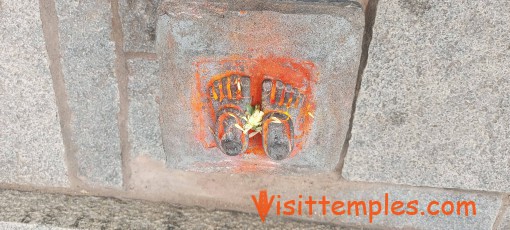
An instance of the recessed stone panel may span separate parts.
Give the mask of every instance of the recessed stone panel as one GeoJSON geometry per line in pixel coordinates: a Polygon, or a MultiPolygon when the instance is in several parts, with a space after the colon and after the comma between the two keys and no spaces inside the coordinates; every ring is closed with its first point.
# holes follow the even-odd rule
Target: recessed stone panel
{"type": "Polygon", "coordinates": [[[203,171],[244,171],[285,169],[293,171],[307,170],[332,171],[338,163],[346,134],[360,57],[364,17],[360,6],[357,2],[319,3],[262,1],[256,4],[251,1],[239,1],[235,3],[207,2],[179,3],[171,2],[162,4],[163,15],[158,19],[158,51],[161,58],[162,102],[161,110],[163,141],[168,159],[167,164],[172,167],[203,171]],[[286,115],[264,117],[261,135],[251,131],[244,134],[236,129],[233,122],[245,129],[247,121],[243,123],[247,105],[260,105],[267,116],[271,111],[286,115]],[[270,130],[279,130],[283,135],[270,130]]]}

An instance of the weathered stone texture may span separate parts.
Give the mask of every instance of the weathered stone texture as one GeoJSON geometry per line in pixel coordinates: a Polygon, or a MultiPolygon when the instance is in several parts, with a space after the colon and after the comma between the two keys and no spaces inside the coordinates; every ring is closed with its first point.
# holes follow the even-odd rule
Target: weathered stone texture
{"type": "MultiPolygon", "coordinates": [[[[358,217],[354,214],[333,215],[330,205],[326,215],[322,215],[322,205],[315,203],[312,217],[308,216],[308,205],[303,204],[303,215],[299,216],[297,210],[292,217],[304,219],[385,229],[491,229],[501,208],[503,198],[497,194],[489,193],[465,192],[431,188],[420,188],[372,183],[364,183],[340,181],[336,173],[329,173],[290,176],[275,175],[271,173],[185,173],[175,170],[168,170],[164,164],[146,157],[139,157],[132,161],[132,183],[137,194],[144,194],[151,197],[159,197],[192,205],[196,203],[207,204],[211,208],[224,208],[245,211],[256,212],[256,207],[250,198],[253,194],[258,198],[260,190],[267,190],[269,200],[273,194],[274,198],[269,214],[271,216],[277,215],[277,201],[281,201],[282,212],[284,207],[284,202],[291,200],[296,200],[296,210],[298,201],[304,202],[310,195],[315,200],[319,200],[325,195],[329,201],[364,201],[367,207],[367,216],[361,213],[358,217]],[[439,214],[435,216],[428,214],[427,209],[429,202],[435,200],[439,202],[440,206],[432,205],[431,211],[441,210],[441,204],[446,201],[453,201],[456,211],[450,215],[439,214]],[[406,203],[405,210],[410,212],[414,211],[406,204],[414,200],[418,202],[415,206],[418,212],[414,215],[393,215],[390,209],[393,202],[400,201],[406,203]],[[370,200],[381,201],[381,211],[380,215],[374,215],[373,223],[369,223],[368,209],[370,200]],[[472,201],[476,204],[476,216],[471,206],[467,217],[463,208],[461,216],[457,215],[457,202],[472,201]],[[388,193],[388,215],[384,214],[385,193],[388,193]]],[[[373,211],[377,210],[375,205],[373,211]]]]}
{"type": "MultiPolygon", "coordinates": [[[[61,229],[52,226],[74,229],[248,229],[314,229],[323,230],[331,229],[332,225],[310,222],[306,222],[270,217],[263,224],[257,214],[253,214],[216,210],[211,210],[195,207],[183,207],[166,204],[131,200],[123,200],[112,198],[85,196],[73,196],[57,194],[48,194],[12,191],[0,191],[0,229],[54,230],[61,229]],[[31,223],[29,225],[22,225],[15,222],[31,223]]],[[[339,230],[348,229],[352,230],[357,228],[345,228],[338,226],[334,228],[339,230]]]]}
{"type": "Polygon", "coordinates": [[[27,224],[12,222],[0,222],[0,229],[17,230],[71,230],[66,228],[67,229],[62,228],[54,227],[47,226],[34,224],[27,224]]]}
{"type": "Polygon", "coordinates": [[[163,149],[159,116],[160,86],[160,79],[158,73],[159,65],[157,61],[142,59],[132,59],[128,61],[129,75],[129,83],[128,87],[129,99],[129,135],[131,148],[130,152],[133,157],[140,155],[147,155],[159,160],[165,161],[166,157],[163,149]]]}
{"type": "MultiPolygon", "coordinates": [[[[406,188],[402,188],[390,186],[383,187],[373,186],[367,186],[366,188],[356,189],[345,188],[345,190],[338,192],[334,197],[343,200],[363,200],[367,202],[367,207],[369,207],[368,201],[371,200],[381,201],[383,205],[381,215],[374,216],[372,225],[383,226],[386,228],[419,229],[491,229],[497,215],[502,202],[498,195],[484,195],[473,193],[467,193],[451,191],[441,191],[426,189],[406,188]],[[402,215],[398,216],[391,213],[391,208],[392,202],[401,201],[407,203],[417,199],[418,214],[414,215],[402,215]],[[454,205],[454,213],[448,216],[441,213],[441,205],[447,201],[452,201],[454,205]],[[457,201],[464,202],[473,201],[476,205],[476,215],[474,215],[472,206],[469,206],[467,217],[464,208],[458,208],[457,201]],[[431,206],[431,211],[440,211],[437,216],[430,215],[427,211],[427,207],[431,201],[438,201],[439,205],[431,206]],[[384,201],[386,192],[389,198],[389,215],[384,215],[384,201]],[[457,215],[457,209],[461,209],[461,215],[457,215]]],[[[345,223],[371,225],[367,216],[355,217],[357,216],[350,216],[340,221],[345,223]]],[[[333,222],[337,222],[335,216],[329,215],[326,219],[333,222]]],[[[413,209],[405,208],[406,211],[413,211],[413,209]]],[[[451,210],[448,205],[446,210],[451,210]]]]}
{"type": "Polygon", "coordinates": [[[38,3],[37,1],[29,1],[5,0],[0,2],[0,124],[0,181],[9,183],[32,184],[50,186],[68,186],[67,171],[64,158],[64,146],[60,130],[59,117],[49,69],[49,63],[43,36],[38,3]]]}
{"type": "Polygon", "coordinates": [[[500,224],[499,222],[499,226],[495,226],[496,228],[494,229],[499,230],[510,230],[510,207],[507,207],[503,215],[500,224]]]}
{"type": "Polygon", "coordinates": [[[386,182],[402,184],[510,192],[510,47],[508,41],[510,30],[510,1],[405,1],[389,0],[379,2],[372,43],[370,47],[368,65],[365,71],[356,111],[350,146],[342,175],[349,180],[386,182]]]}
{"type": "Polygon", "coordinates": [[[130,52],[154,52],[154,48],[156,37],[157,10],[160,0],[119,0],[120,8],[120,12],[124,36],[124,50],[130,52]]]}
{"type": "Polygon", "coordinates": [[[72,139],[75,146],[75,153],[78,165],[79,176],[86,181],[96,184],[111,186],[118,186],[122,185],[121,153],[117,115],[119,111],[119,97],[116,78],[114,74],[114,43],[111,38],[112,34],[111,23],[112,18],[110,1],[76,1],[56,0],[57,10],[59,19],[63,72],[72,115],[71,119],[72,139]]]}

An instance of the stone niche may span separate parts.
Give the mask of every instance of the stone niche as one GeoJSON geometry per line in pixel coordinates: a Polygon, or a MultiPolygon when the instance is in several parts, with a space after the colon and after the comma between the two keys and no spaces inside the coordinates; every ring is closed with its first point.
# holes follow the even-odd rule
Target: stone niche
{"type": "Polygon", "coordinates": [[[239,172],[264,171],[284,173],[325,172],[334,170],[338,163],[348,128],[361,52],[364,19],[361,7],[357,2],[345,1],[323,2],[299,1],[169,1],[162,3],[157,32],[157,49],[160,60],[162,90],[161,115],[163,142],[169,168],[206,172],[239,172]]]}

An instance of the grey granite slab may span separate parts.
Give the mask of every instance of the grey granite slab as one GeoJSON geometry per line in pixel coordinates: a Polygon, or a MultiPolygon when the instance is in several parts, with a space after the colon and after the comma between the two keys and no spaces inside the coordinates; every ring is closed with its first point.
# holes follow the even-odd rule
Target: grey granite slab
{"type": "Polygon", "coordinates": [[[426,186],[510,192],[510,46],[507,38],[510,33],[510,1],[437,1],[433,0],[405,1],[389,0],[379,2],[368,60],[359,95],[349,149],[342,174],[347,180],[382,182],[426,186]]]}
{"type": "Polygon", "coordinates": [[[67,167],[65,163],[65,154],[52,80],[49,69],[49,62],[42,30],[38,2],[28,1],[2,0],[0,6],[0,137],[0,181],[8,183],[41,185],[48,186],[67,187],[69,183],[67,176],[67,167]]]}
{"type": "Polygon", "coordinates": [[[121,152],[117,117],[119,110],[119,96],[116,77],[114,73],[114,62],[115,58],[111,24],[112,20],[111,6],[109,1],[76,1],[56,0],[56,6],[59,20],[62,62],[66,90],[71,111],[71,120],[72,140],[75,146],[75,156],[77,161],[79,177],[87,183],[108,186],[117,187],[122,185],[121,152]]]}
{"type": "Polygon", "coordinates": [[[155,52],[156,29],[157,19],[158,18],[157,9],[161,0],[119,0],[121,20],[124,37],[124,51],[129,52],[155,52]]]}
{"type": "Polygon", "coordinates": [[[498,230],[510,230],[510,209],[508,206],[504,211],[501,221],[498,226],[495,226],[495,229],[498,230]]]}
{"type": "Polygon", "coordinates": [[[137,59],[128,60],[129,80],[128,90],[129,100],[129,134],[131,150],[130,149],[131,156],[135,157],[141,155],[147,155],[152,157],[157,160],[166,161],[166,156],[163,149],[162,139],[161,134],[159,105],[161,97],[159,71],[159,63],[155,60],[137,59]]]}

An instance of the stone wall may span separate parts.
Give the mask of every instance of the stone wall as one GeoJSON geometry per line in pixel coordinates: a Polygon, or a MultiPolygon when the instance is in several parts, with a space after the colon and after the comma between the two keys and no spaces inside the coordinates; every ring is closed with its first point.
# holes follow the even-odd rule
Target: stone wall
{"type": "MultiPolygon", "coordinates": [[[[303,175],[275,175],[268,172],[225,172],[205,173],[173,169],[168,161],[179,161],[168,154],[171,145],[163,142],[162,93],[161,81],[172,74],[162,67],[171,62],[161,52],[171,45],[166,39],[170,21],[165,13],[176,1],[115,0],[81,1],[47,0],[33,1],[0,0],[0,189],[38,190],[76,195],[94,195],[162,201],[187,205],[202,205],[210,208],[257,212],[250,198],[262,189],[293,198],[300,194],[325,195],[333,199],[382,200],[387,192],[395,200],[418,200],[421,204],[434,200],[474,200],[477,204],[477,215],[468,217],[450,216],[376,216],[371,224],[366,217],[311,215],[298,218],[357,226],[384,228],[449,229],[509,229],[510,221],[510,47],[507,37],[510,32],[510,3],[503,1],[456,1],[422,0],[415,1],[385,0],[360,1],[365,11],[356,3],[350,2],[346,17],[365,22],[363,41],[358,44],[362,54],[349,63],[359,72],[348,88],[353,94],[349,101],[342,104],[340,114],[351,124],[336,144],[343,145],[343,150],[332,154],[331,165],[337,165],[336,169],[303,175]]],[[[308,4],[327,4],[313,1],[302,1],[308,4]]]]}

